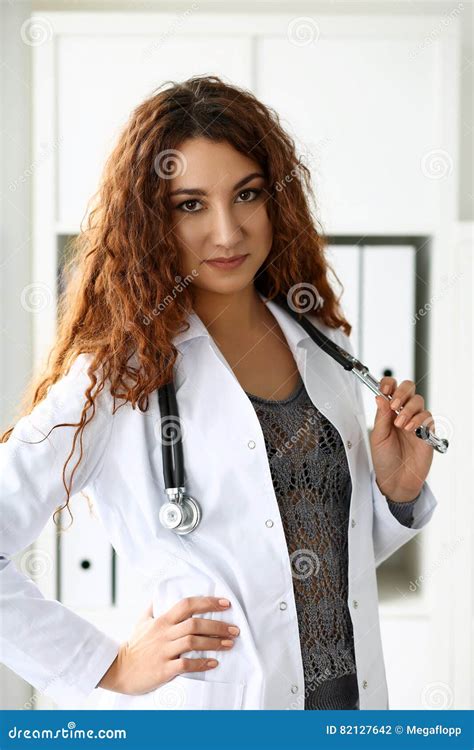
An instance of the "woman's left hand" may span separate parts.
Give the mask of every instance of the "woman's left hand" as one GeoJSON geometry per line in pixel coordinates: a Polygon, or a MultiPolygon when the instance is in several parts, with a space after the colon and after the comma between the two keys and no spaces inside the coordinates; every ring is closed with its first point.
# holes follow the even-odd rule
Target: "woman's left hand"
{"type": "Polygon", "coordinates": [[[424,398],[417,393],[414,381],[404,380],[397,388],[397,381],[392,377],[383,377],[380,382],[380,390],[387,395],[391,395],[393,400],[388,400],[380,396],[376,396],[377,410],[373,429],[370,435],[371,452],[377,485],[383,494],[392,500],[401,502],[413,500],[419,493],[429,471],[433,457],[433,447],[415,435],[414,430],[417,426],[423,424],[434,432],[435,428],[431,413],[424,409],[424,398]],[[393,409],[398,409],[401,413],[397,415],[393,409]]]}

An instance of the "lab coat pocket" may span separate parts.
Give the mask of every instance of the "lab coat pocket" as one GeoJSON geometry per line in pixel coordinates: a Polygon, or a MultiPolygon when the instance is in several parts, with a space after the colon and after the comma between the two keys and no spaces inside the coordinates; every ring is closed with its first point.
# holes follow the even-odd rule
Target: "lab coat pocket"
{"type": "Polygon", "coordinates": [[[245,685],[245,682],[224,682],[178,675],[156,689],[145,694],[137,696],[121,694],[114,694],[113,703],[109,708],[116,710],[237,710],[242,708],[245,685]]]}

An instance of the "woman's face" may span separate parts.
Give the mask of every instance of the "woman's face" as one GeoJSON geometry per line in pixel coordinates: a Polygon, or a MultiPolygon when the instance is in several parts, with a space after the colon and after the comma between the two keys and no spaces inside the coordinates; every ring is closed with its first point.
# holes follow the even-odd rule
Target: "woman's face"
{"type": "Polygon", "coordinates": [[[220,293],[234,293],[250,284],[270,252],[272,241],[272,228],[266,208],[268,189],[261,169],[256,162],[237,151],[227,142],[213,142],[205,138],[199,137],[184,141],[179,149],[179,161],[183,166],[182,173],[170,179],[170,197],[173,232],[180,245],[182,277],[190,276],[194,286],[204,290],[220,293]],[[237,255],[246,255],[245,261],[234,268],[219,268],[206,263],[210,259],[222,257],[228,258],[237,255]]]}

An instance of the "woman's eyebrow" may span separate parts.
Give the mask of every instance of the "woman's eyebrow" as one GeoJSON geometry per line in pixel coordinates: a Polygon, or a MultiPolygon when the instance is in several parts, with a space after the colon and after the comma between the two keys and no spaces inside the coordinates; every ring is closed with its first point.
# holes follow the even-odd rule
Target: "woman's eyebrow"
{"type": "MultiPolygon", "coordinates": [[[[170,196],[181,194],[198,195],[203,196],[207,195],[206,191],[198,188],[180,188],[180,189],[170,192],[170,196]]],[[[232,190],[235,190],[244,185],[252,179],[256,177],[260,177],[264,178],[263,174],[259,172],[253,172],[242,179],[233,186],[232,190]]]]}

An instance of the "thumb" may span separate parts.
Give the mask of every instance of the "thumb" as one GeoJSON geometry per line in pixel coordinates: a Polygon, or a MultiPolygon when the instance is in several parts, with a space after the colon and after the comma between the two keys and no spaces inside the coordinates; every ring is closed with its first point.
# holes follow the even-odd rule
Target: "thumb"
{"type": "Polygon", "coordinates": [[[372,433],[372,437],[377,441],[381,441],[389,437],[392,430],[392,426],[393,422],[396,417],[395,411],[391,409],[390,404],[391,402],[382,396],[376,396],[377,411],[376,411],[372,433]]]}

